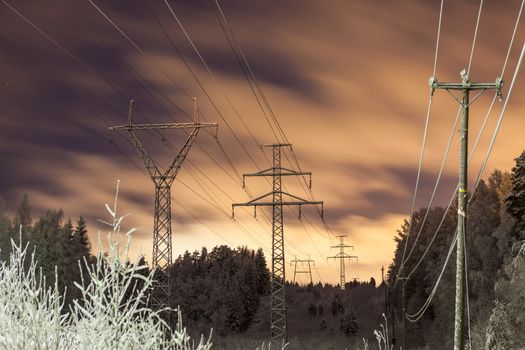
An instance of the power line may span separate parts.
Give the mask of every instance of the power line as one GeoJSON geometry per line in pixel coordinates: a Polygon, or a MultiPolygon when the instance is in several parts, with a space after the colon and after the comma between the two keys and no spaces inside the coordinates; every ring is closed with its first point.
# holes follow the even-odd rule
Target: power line
{"type": "Polygon", "coordinates": [[[223,236],[205,222],[197,216],[190,211],[190,210],[186,209],[185,205],[176,199],[172,197],[172,200],[190,216],[204,226],[211,232],[217,236],[225,241],[233,247],[235,244],[225,237],[223,236]]]}
{"type": "MultiPolygon", "coordinates": [[[[409,224],[401,261],[400,268],[398,272],[398,276],[402,274],[403,267],[404,267],[406,251],[409,239],[410,232],[410,228],[412,223],[416,200],[419,188],[419,184],[421,175],[422,167],[425,151],[428,130],[429,126],[430,118],[432,107],[432,102],[433,94],[430,94],[429,99],[425,121],[423,136],[420,153],[418,168],[412,201],[409,224]]],[[[434,77],[436,72],[437,63],[440,39],[441,27],[442,20],[443,14],[443,4],[444,0],[442,0],[440,6],[440,10],[439,14],[438,25],[434,58],[433,71],[432,77],[434,77]]]]}
{"type": "Polygon", "coordinates": [[[479,10],[478,13],[477,17],[475,30],[472,44],[471,49],[469,61],[467,71],[467,76],[469,75],[470,71],[476,42],[478,31],[483,5],[483,0],[480,0],[479,10]]]}
{"type": "Polygon", "coordinates": [[[500,76],[503,77],[505,72],[509,57],[512,49],[513,43],[515,38],[522,13],[525,2],[525,1],[522,1],[520,7],[518,14],[513,31],[507,52],[500,76]]]}
{"type": "MultiPolygon", "coordinates": [[[[212,7],[229,45],[240,68],[255,98],[262,113],[277,141],[279,142],[279,138],[270,121],[267,113],[263,105],[264,104],[272,118],[285,143],[290,143],[287,138],[265,95],[260,87],[254,74],[247,60],[221,7],[217,1],[211,1],[212,7]]],[[[303,188],[312,201],[317,201],[308,185],[305,186],[298,176],[297,180],[303,188]]],[[[299,172],[303,173],[293,149],[292,148],[290,151],[299,172]]],[[[317,208],[319,214],[327,232],[331,232],[319,208],[317,208]]],[[[293,170],[295,170],[294,166],[288,157],[286,151],[284,154],[293,170]]],[[[303,174],[301,177],[306,185],[306,180],[303,174]]],[[[330,240],[334,239],[331,235],[330,240]]]]}
{"type": "Polygon", "coordinates": [[[423,305],[418,311],[413,314],[406,314],[406,319],[414,323],[420,320],[423,315],[428,308],[432,300],[441,281],[446,267],[453,251],[457,240],[457,230],[451,243],[448,251],[447,256],[444,262],[440,273],[429,296],[423,305]]]}
{"type": "MultiPolygon", "coordinates": [[[[71,57],[78,63],[89,70],[95,72],[105,81],[116,91],[124,98],[122,93],[106,78],[93,68],[84,63],[84,62],[70,52],[63,46],[47,34],[19,12],[16,9],[12,8],[16,14],[20,16],[35,29],[43,35],[54,44],[71,57]]],[[[114,143],[112,143],[113,147],[114,147],[132,164],[144,174],[144,170],[140,167],[126,154],[114,143]]],[[[92,94],[88,91],[84,91],[87,93],[98,99],[108,106],[114,111],[119,114],[119,112],[112,106],[98,97],[92,94]]],[[[186,187],[195,194],[204,200],[207,198],[202,197],[199,193],[194,190],[181,181],[180,182],[186,187]]],[[[90,131],[90,129],[84,127],[74,120],[70,119],[73,123],[89,132],[93,133],[99,137],[104,138],[90,131]]],[[[107,125],[109,125],[109,122],[103,118],[102,118],[107,125]]],[[[56,110],[52,110],[57,114],[63,116],[61,113],[57,113],[56,110]]],[[[263,246],[260,242],[256,241],[259,246],[263,246]]],[[[215,159],[207,154],[212,160],[216,160],[215,159]]],[[[224,213],[228,218],[229,216],[225,211],[224,213]]],[[[218,138],[216,142],[220,142],[218,138]]]]}
{"type": "MultiPolygon", "coordinates": [[[[189,63],[170,36],[162,24],[162,23],[150,5],[147,0],[144,0],[144,2],[155,21],[160,28],[162,32],[167,39],[190,73],[211,104],[226,124],[230,131],[241,145],[243,149],[247,151],[242,142],[238,139],[229,125],[223,117],[220,111],[208,92],[204,86],[201,82],[189,63]]],[[[239,179],[241,177],[239,172],[230,158],[221,142],[219,140],[216,136],[216,142],[218,146],[228,163],[230,167],[239,179]]],[[[187,37],[189,41],[194,46],[193,42],[188,34],[187,37]]],[[[244,189],[250,197],[251,195],[247,189],[244,189]]],[[[232,107],[237,114],[237,111],[232,103],[232,107]]],[[[185,31],[183,27],[181,28],[185,31]]]]}
{"type": "MultiPolygon", "coordinates": [[[[408,275],[412,275],[425,257],[428,252],[438,233],[451,206],[453,199],[458,188],[456,186],[456,190],[453,192],[444,214],[429,244],[421,257],[415,266],[408,275]]],[[[505,72],[510,55],[521,16],[525,4],[525,0],[521,2],[519,13],[516,20],[503,65],[502,66],[502,71],[500,76],[503,77],[505,72]]],[[[495,102],[498,96],[496,93],[492,100],[481,127],[473,146],[467,163],[470,164],[474,155],[489,117],[492,111],[495,102]]],[[[475,193],[483,172],[483,165],[476,179],[473,193],[475,193]]],[[[496,127],[495,131],[496,135],[499,127],[496,127]]],[[[488,155],[484,158],[488,160],[488,155]]],[[[495,140],[495,136],[493,136],[493,140],[495,140]]],[[[503,117],[500,114],[500,119],[503,117]]]]}
{"type": "Polygon", "coordinates": [[[478,174],[474,188],[478,188],[477,187],[481,179],[481,177],[487,164],[489,158],[494,146],[496,138],[499,132],[508,104],[517,76],[517,75],[522,63],[523,57],[525,53],[525,41],[524,44],[511,82],[507,96],[505,100],[492,137],[488,148],[487,153],[484,159],[480,170],[478,174]]]}
{"type": "MultiPolygon", "coordinates": [[[[210,75],[217,81],[214,75],[205,61],[189,35],[182,24],[167,0],[164,0],[166,5],[187,39],[191,45],[193,49],[197,54],[204,66],[210,75]]],[[[236,140],[252,162],[258,169],[260,169],[258,165],[245,146],[241,141],[237,135],[233,130],[218,108],[216,104],[212,101],[211,97],[206,92],[206,96],[209,98],[210,102],[217,112],[227,127],[230,131],[235,140],[236,140]]],[[[225,96],[227,96],[225,92],[223,91],[225,96]]],[[[232,103],[231,105],[233,109],[234,108],[232,103]]],[[[239,119],[242,119],[239,114],[239,119]]],[[[227,98],[230,103],[232,102],[227,98]]]]}
{"type": "MultiPolygon", "coordinates": [[[[217,1],[211,1],[212,7],[230,47],[239,66],[248,83],[255,98],[277,142],[279,142],[279,138],[270,121],[262,102],[257,94],[256,89],[262,95],[262,90],[258,87],[257,81],[245,56],[225,15],[217,1]]],[[[288,141],[283,138],[283,141],[288,141]]],[[[269,105],[266,106],[268,109],[269,105]]]]}
{"type": "Polygon", "coordinates": [[[283,168],[281,162],[282,148],[292,146],[289,144],[272,144],[265,147],[272,147],[272,167],[268,169],[254,173],[244,174],[243,179],[247,176],[252,177],[272,177],[272,191],[245,203],[232,203],[232,217],[234,214],[234,208],[238,206],[249,206],[254,208],[256,213],[257,207],[272,207],[272,265],[271,302],[272,306],[271,311],[271,328],[272,342],[277,344],[287,340],[287,323],[285,289],[285,267],[283,206],[292,206],[313,205],[322,204],[322,202],[317,203],[304,200],[294,195],[282,191],[282,176],[299,176],[299,172],[283,168]],[[265,201],[268,196],[272,198],[271,202],[265,201]]]}
{"type": "MultiPolygon", "coordinates": [[[[145,57],[148,57],[144,50],[136,43],[100,8],[94,2],[90,1],[95,8],[109,21],[111,25],[119,31],[132,45],[136,49],[145,57]]],[[[217,137],[215,137],[216,142],[235,174],[240,177],[239,173],[217,137]]],[[[165,112],[171,119],[173,119],[169,113],[163,108],[159,102],[149,91],[139,79],[128,69],[126,70],[138,81],[145,90],[165,112]]],[[[222,170],[231,177],[223,167],[197,142],[196,146],[218,166],[222,170]]],[[[189,65],[180,53],[175,45],[168,36],[173,45],[181,57],[197,82],[203,89],[206,92],[196,75],[194,74],[189,65]]],[[[169,76],[161,67],[156,64],[155,65],[170,81],[174,82],[179,89],[188,97],[189,97],[188,93],[174,81],[169,76]]],[[[147,2],[145,2],[157,22],[165,34],[167,35],[167,33],[162,26],[160,22],[147,2]]],[[[164,95],[163,96],[179,110],[183,110],[164,95]]],[[[183,112],[183,114],[189,118],[187,114],[183,112]]]]}
{"type": "MultiPolygon", "coordinates": [[[[84,62],[70,52],[63,46],[47,34],[19,12],[7,4],[6,5],[25,21],[63,51],[71,57],[78,63],[89,70],[94,71],[101,77],[111,86],[123,97],[122,93],[106,78],[101,75],[98,71],[84,63],[84,62]]],[[[116,144],[112,143],[112,145],[130,161],[135,167],[139,168],[143,171],[140,167],[127,156],[116,144]]],[[[199,196],[204,199],[202,196],[185,184],[183,184],[195,194],[199,196]]],[[[80,127],[82,126],[75,121],[71,119],[71,121],[75,123],[80,127]]],[[[110,124],[106,121],[105,121],[108,125],[110,124]]],[[[58,115],[62,115],[59,112],[58,115]]],[[[83,127],[85,129],[90,130],[84,127],[83,127]]],[[[228,213],[224,212],[226,215],[228,213]]]]}
{"type": "MultiPolygon", "coordinates": [[[[208,73],[212,78],[214,82],[218,85],[224,97],[227,101],[229,105],[232,109],[257,146],[261,145],[260,144],[250,129],[233,104],[230,98],[227,94],[225,90],[219,84],[219,82],[215,75],[200,53],[179,19],[176,15],[172,8],[166,0],[165,2],[173,16],[194,50],[197,54],[203,65],[208,73]]],[[[146,0],[145,1],[146,5],[147,5],[155,19],[157,23],[161,28],[167,37],[169,37],[163,27],[161,23],[146,0]]],[[[181,55],[179,50],[177,49],[180,57],[181,55]]],[[[189,66],[189,64],[186,65],[189,66]]]]}
{"type": "Polygon", "coordinates": [[[456,130],[459,117],[461,110],[461,106],[457,113],[454,121],[452,127],[451,133],[450,133],[445,152],[432,193],[428,204],[425,210],[424,217],[420,225],[418,232],[410,250],[404,261],[408,261],[410,258],[415,248],[419,238],[424,228],[426,222],[433,202],[435,197],[444,168],[446,163],[451,146],[456,130]]]}
{"type": "MultiPolygon", "coordinates": [[[[106,19],[113,27],[119,31],[121,35],[145,57],[148,57],[146,53],[111,19],[106,13],[91,0],[88,0],[99,13],[106,18],[106,19]]],[[[169,80],[189,97],[190,97],[182,87],[174,80],[155,62],[154,63],[155,65],[169,80]]]]}

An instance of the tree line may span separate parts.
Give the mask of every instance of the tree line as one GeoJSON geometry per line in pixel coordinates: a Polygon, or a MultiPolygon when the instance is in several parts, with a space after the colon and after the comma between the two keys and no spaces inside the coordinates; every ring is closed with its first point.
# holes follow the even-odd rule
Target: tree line
{"type": "MultiPolygon", "coordinates": [[[[244,334],[254,334],[263,340],[268,337],[270,326],[270,272],[262,249],[252,250],[245,247],[234,248],[222,245],[209,250],[204,247],[199,251],[186,252],[175,259],[168,271],[170,279],[171,308],[180,307],[189,331],[194,334],[208,333],[211,327],[216,335],[232,337],[244,334]]],[[[28,244],[29,251],[34,251],[36,260],[48,285],[55,283],[55,271],[59,289],[65,296],[66,305],[82,297],[73,283],[80,282],[81,265],[77,262],[87,259],[88,263],[94,260],[85,220],[80,216],[75,222],[65,216],[63,210],[49,209],[34,221],[28,195],[24,196],[12,218],[5,213],[5,205],[0,207],[0,259],[8,259],[11,248],[11,240],[28,244]]],[[[367,335],[379,321],[381,293],[373,279],[369,282],[349,282],[343,292],[338,285],[320,284],[300,285],[286,282],[290,333],[299,336],[306,334],[329,335],[344,338],[348,336],[367,335]],[[370,313],[373,303],[378,312],[370,313]]],[[[147,265],[147,261],[142,256],[136,264],[147,265]]],[[[133,292],[130,288],[122,302],[130,298],[133,292]]],[[[141,272],[145,275],[149,273],[147,269],[141,272]]]]}
{"type": "MultiPolygon", "coordinates": [[[[523,293],[525,287],[525,151],[516,160],[511,172],[495,171],[477,187],[470,197],[467,225],[467,254],[469,307],[464,314],[469,318],[471,339],[473,349],[519,349],[525,342],[525,329],[523,293]]],[[[261,249],[255,251],[244,247],[234,248],[222,245],[211,249],[203,248],[192,253],[187,251],[176,259],[168,271],[171,282],[172,307],[180,306],[189,328],[199,334],[213,328],[215,333],[224,336],[239,334],[267,335],[270,324],[270,275],[265,257],[261,249]]],[[[0,260],[9,257],[11,240],[27,242],[29,251],[33,251],[48,285],[56,282],[61,291],[65,291],[65,304],[80,297],[73,283],[81,281],[78,260],[93,259],[85,220],[81,216],[74,222],[61,210],[49,209],[34,221],[28,197],[24,196],[13,218],[5,214],[5,205],[0,205],[0,260]],[[55,282],[55,271],[59,278],[55,282]]],[[[417,312],[428,298],[440,274],[457,227],[457,208],[454,203],[449,210],[439,207],[422,208],[413,213],[411,221],[405,220],[394,237],[397,245],[387,276],[389,308],[389,324],[394,326],[399,346],[402,322],[401,283],[395,283],[405,247],[408,253],[414,248],[404,266],[404,274],[411,273],[406,285],[406,306],[408,315],[417,312]]],[[[369,338],[382,320],[381,315],[384,311],[384,284],[377,286],[375,280],[368,282],[351,282],[342,291],[338,286],[317,284],[301,285],[286,283],[289,332],[293,335],[369,338]]],[[[455,259],[453,255],[444,271],[439,285],[428,309],[416,323],[406,322],[408,342],[413,347],[447,348],[452,346],[452,338],[443,334],[453,334],[454,314],[455,259]]],[[[143,257],[138,264],[148,264],[143,257]]]]}
{"type": "MultiPolygon", "coordinates": [[[[471,334],[472,349],[521,349],[525,341],[525,322],[522,316],[525,312],[522,293],[525,288],[525,266],[523,245],[525,237],[525,151],[515,161],[515,165],[510,173],[496,170],[471,193],[467,218],[467,234],[466,238],[469,306],[465,310],[465,319],[470,318],[470,330],[466,325],[465,334],[471,334]]],[[[406,285],[406,300],[407,314],[413,314],[420,309],[429,296],[440,274],[457,227],[457,206],[453,205],[448,212],[442,207],[429,207],[426,221],[422,227],[427,208],[422,208],[412,214],[412,223],[405,219],[395,238],[397,245],[388,273],[388,282],[391,287],[392,320],[397,321],[398,335],[401,329],[402,309],[401,301],[402,281],[395,282],[400,268],[404,250],[407,245],[406,256],[413,248],[413,252],[403,267],[402,276],[412,273],[406,285]],[[436,233],[436,237],[432,245],[429,244],[436,233]],[[428,246],[425,258],[421,260],[428,246]],[[419,232],[419,239],[415,242],[419,232]]],[[[414,347],[426,345],[432,348],[452,348],[452,336],[442,336],[453,334],[454,320],[455,277],[456,263],[454,250],[427,312],[415,323],[407,321],[407,343],[414,347]]]]}
{"type": "Polygon", "coordinates": [[[94,259],[91,253],[91,245],[88,235],[86,222],[82,216],[74,223],[71,218],[66,219],[62,210],[49,209],[35,221],[33,221],[28,195],[24,195],[14,217],[10,218],[5,212],[5,205],[0,206],[0,259],[8,261],[11,250],[11,239],[17,243],[28,244],[27,249],[35,254],[35,258],[48,286],[57,283],[61,293],[65,292],[65,301],[68,305],[74,298],[78,299],[80,295],[73,282],[80,282],[80,271],[79,262],[86,258],[89,263],[94,259]],[[55,281],[55,276],[59,277],[55,281]]]}

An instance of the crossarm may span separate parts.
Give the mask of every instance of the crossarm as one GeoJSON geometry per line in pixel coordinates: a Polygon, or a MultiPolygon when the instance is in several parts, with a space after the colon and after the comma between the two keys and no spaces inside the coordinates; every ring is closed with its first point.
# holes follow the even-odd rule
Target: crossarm
{"type": "Polygon", "coordinates": [[[324,215],[324,202],[320,201],[303,201],[305,200],[297,201],[293,201],[271,202],[262,202],[256,201],[267,196],[273,193],[270,193],[263,196],[257,198],[251,201],[244,203],[232,203],[232,218],[236,217],[235,216],[235,207],[247,206],[254,207],[255,211],[257,207],[271,207],[279,205],[282,206],[299,206],[299,217],[301,216],[301,212],[300,208],[304,205],[321,205],[321,217],[325,216],[324,215]]]}
{"type": "Polygon", "coordinates": [[[358,256],[352,256],[345,253],[342,254],[340,253],[336,255],[331,257],[327,257],[327,259],[354,259],[358,260],[358,256]]]}
{"type": "Polygon", "coordinates": [[[263,177],[286,176],[309,176],[309,188],[313,187],[312,186],[312,172],[300,172],[285,168],[281,167],[274,168],[269,168],[258,172],[252,173],[243,174],[243,188],[245,188],[245,177],[257,177],[261,176],[263,177]]]}
{"type": "Polygon", "coordinates": [[[180,129],[197,128],[212,127],[216,127],[219,125],[216,123],[204,123],[196,122],[194,123],[169,123],[147,124],[133,124],[129,125],[129,124],[110,127],[109,128],[110,131],[128,130],[139,130],[162,129],[180,129]]]}

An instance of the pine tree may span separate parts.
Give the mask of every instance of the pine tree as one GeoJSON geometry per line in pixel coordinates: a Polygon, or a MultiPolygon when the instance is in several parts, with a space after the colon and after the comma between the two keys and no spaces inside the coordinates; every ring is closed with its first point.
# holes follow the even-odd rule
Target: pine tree
{"type": "Polygon", "coordinates": [[[357,317],[354,312],[350,311],[348,311],[343,317],[341,320],[340,324],[340,328],[347,336],[351,336],[356,335],[359,329],[359,325],[357,317]]]}
{"type": "Polygon", "coordinates": [[[85,257],[89,257],[91,253],[91,246],[89,238],[87,232],[87,227],[86,222],[82,216],[80,216],[74,231],[75,244],[75,248],[77,249],[76,253],[79,258],[85,257]]]}
{"type": "Polygon", "coordinates": [[[266,265],[266,260],[262,249],[260,247],[255,254],[255,267],[257,274],[258,278],[258,282],[257,291],[262,295],[267,295],[270,291],[270,273],[266,265]]]}
{"type": "Polygon", "coordinates": [[[31,207],[29,203],[28,195],[24,194],[23,198],[18,208],[17,207],[17,212],[15,217],[13,221],[13,227],[16,232],[18,232],[21,225],[23,231],[29,229],[32,223],[31,214],[31,207]]]}
{"type": "Polygon", "coordinates": [[[35,248],[36,259],[46,278],[50,283],[54,283],[55,266],[63,262],[61,260],[63,249],[62,224],[63,216],[63,211],[48,209],[42,217],[40,217],[33,227],[29,241],[35,248]]]}
{"type": "Polygon", "coordinates": [[[525,150],[519,157],[514,160],[516,164],[513,168],[511,177],[512,187],[511,193],[507,195],[505,202],[507,211],[516,219],[515,231],[513,232],[515,239],[523,239],[525,236],[525,150]]]}
{"type": "Polygon", "coordinates": [[[79,269],[77,261],[76,262],[73,249],[73,224],[70,218],[68,219],[60,231],[57,240],[54,244],[59,251],[57,253],[57,259],[56,263],[58,276],[60,276],[59,283],[59,288],[62,290],[67,289],[66,298],[66,304],[69,304],[72,300],[74,296],[78,298],[78,294],[74,286],[74,282],[80,280],[79,269]]]}

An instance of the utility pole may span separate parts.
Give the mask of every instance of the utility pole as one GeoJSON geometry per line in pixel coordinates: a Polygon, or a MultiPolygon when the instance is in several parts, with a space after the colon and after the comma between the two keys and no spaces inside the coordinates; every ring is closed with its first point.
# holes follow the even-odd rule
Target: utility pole
{"type": "Polygon", "coordinates": [[[326,258],[329,259],[340,259],[340,288],[345,289],[346,280],[345,277],[345,259],[349,260],[354,259],[358,260],[359,257],[346,254],[345,248],[353,248],[355,247],[344,244],[344,238],[347,236],[345,235],[336,236],[340,239],[340,244],[335,246],[331,246],[331,248],[339,248],[339,253],[334,256],[326,258]]]}
{"type": "Polygon", "coordinates": [[[408,349],[406,343],[406,285],[409,279],[408,277],[398,277],[398,279],[403,281],[402,292],[402,344],[402,348],[403,350],[407,350],[408,349]]]}
{"type": "Polygon", "coordinates": [[[459,178],[458,201],[457,251],[456,268],[456,286],[455,309],[454,350],[464,350],[464,305],[465,297],[464,293],[465,289],[465,255],[464,248],[466,232],[467,198],[468,170],[467,157],[468,159],[468,139],[469,107],[483,92],[489,89],[495,89],[498,96],[501,97],[501,90],[503,82],[501,77],[497,78],[495,83],[474,83],[470,81],[464,68],[460,74],[462,81],[459,83],[441,83],[432,77],[429,82],[432,95],[436,89],[443,89],[450,93],[460,104],[463,112],[461,120],[460,143],[459,178]],[[462,101],[451,93],[455,90],[463,91],[462,101]],[[480,92],[470,102],[470,90],[480,90],[480,92]]]}
{"type": "Polygon", "coordinates": [[[290,262],[290,265],[294,265],[294,277],[293,281],[295,284],[296,280],[296,276],[298,273],[302,273],[309,274],[310,280],[310,284],[313,284],[313,280],[311,270],[311,265],[312,263],[315,267],[315,261],[310,259],[309,255],[307,259],[297,259],[297,257],[295,257],[295,259],[290,262]],[[298,263],[299,265],[300,263],[303,268],[305,263],[307,266],[307,271],[306,269],[298,270],[297,267],[298,263]]]}
{"type": "Polygon", "coordinates": [[[218,123],[201,123],[198,118],[196,99],[194,99],[195,103],[194,123],[170,123],[148,124],[133,124],[132,117],[134,100],[130,101],[127,124],[109,127],[109,131],[127,131],[131,141],[142,159],[155,187],[154,221],[153,236],[152,266],[155,271],[156,291],[152,296],[153,307],[159,308],[170,305],[170,286],[168,268],[172,262],[172,239],[171,216],[171,187],[200,129],[207,127],[217,127],[218,123]],[[156,162],[149,155],[136,135],[134,131],[151,130],[163,130],[166,129],[192,129],[183,147],[166,170],[162,170],[156,162]]]}
{"type": "Polygon", "coordinates": [[[300,172],[282,167],[281,162],[281,152],[283,147],[289,147],[291,150],[291,144],[272,144],[261,146],[272,148],[273,159],[271,168],[254,173],[243,174],[243,186],[245,186],[245,177],[272,177],[273,185],[272,192],[265,194],[245,203],[236,203],[232,204],[232,217],[234,217],[234,208],[240,206],[254,206],[254,215],[256,215],[257,207],[272,207],[272,267],[271,290],[271,339],[275,346],[282,346],[282,341],[287,342],[287,323],[285,289],[285,271],[284,238],[283,206],[299,206],[299,218],[301,215],[301,207],[304,205],[321,205],[321,217],[323,214],[323,202],[319,201],[308,201],[296,196],[282,191],[282,176],[309,176],[311,185],[311,172],[300,172]],[[272,201],[263,201],[268,197],[272,197],[272,201]],[[290,197],[283,200],[283,196],[290,197]]]}
{"type": "Polygon", "coordinates": [[[396,326],[397,316],[395,310],[395,306],[392,302],[392,292],[390,288],[388,291],[389,308],[390,310],[390,315],[392,322],[392,333],[391,344],[393,348],[394,349],[395,349],[396,341],[396,326]]]}
{"type": "Polygon", "coordinates": [[[387,293],[387,289],[386,282],[384,276],[384,266],[382,266],[381,271],[382,283],[384,291],[384,313],[385,317],[388,317],[388,306],[387,293]]]}

